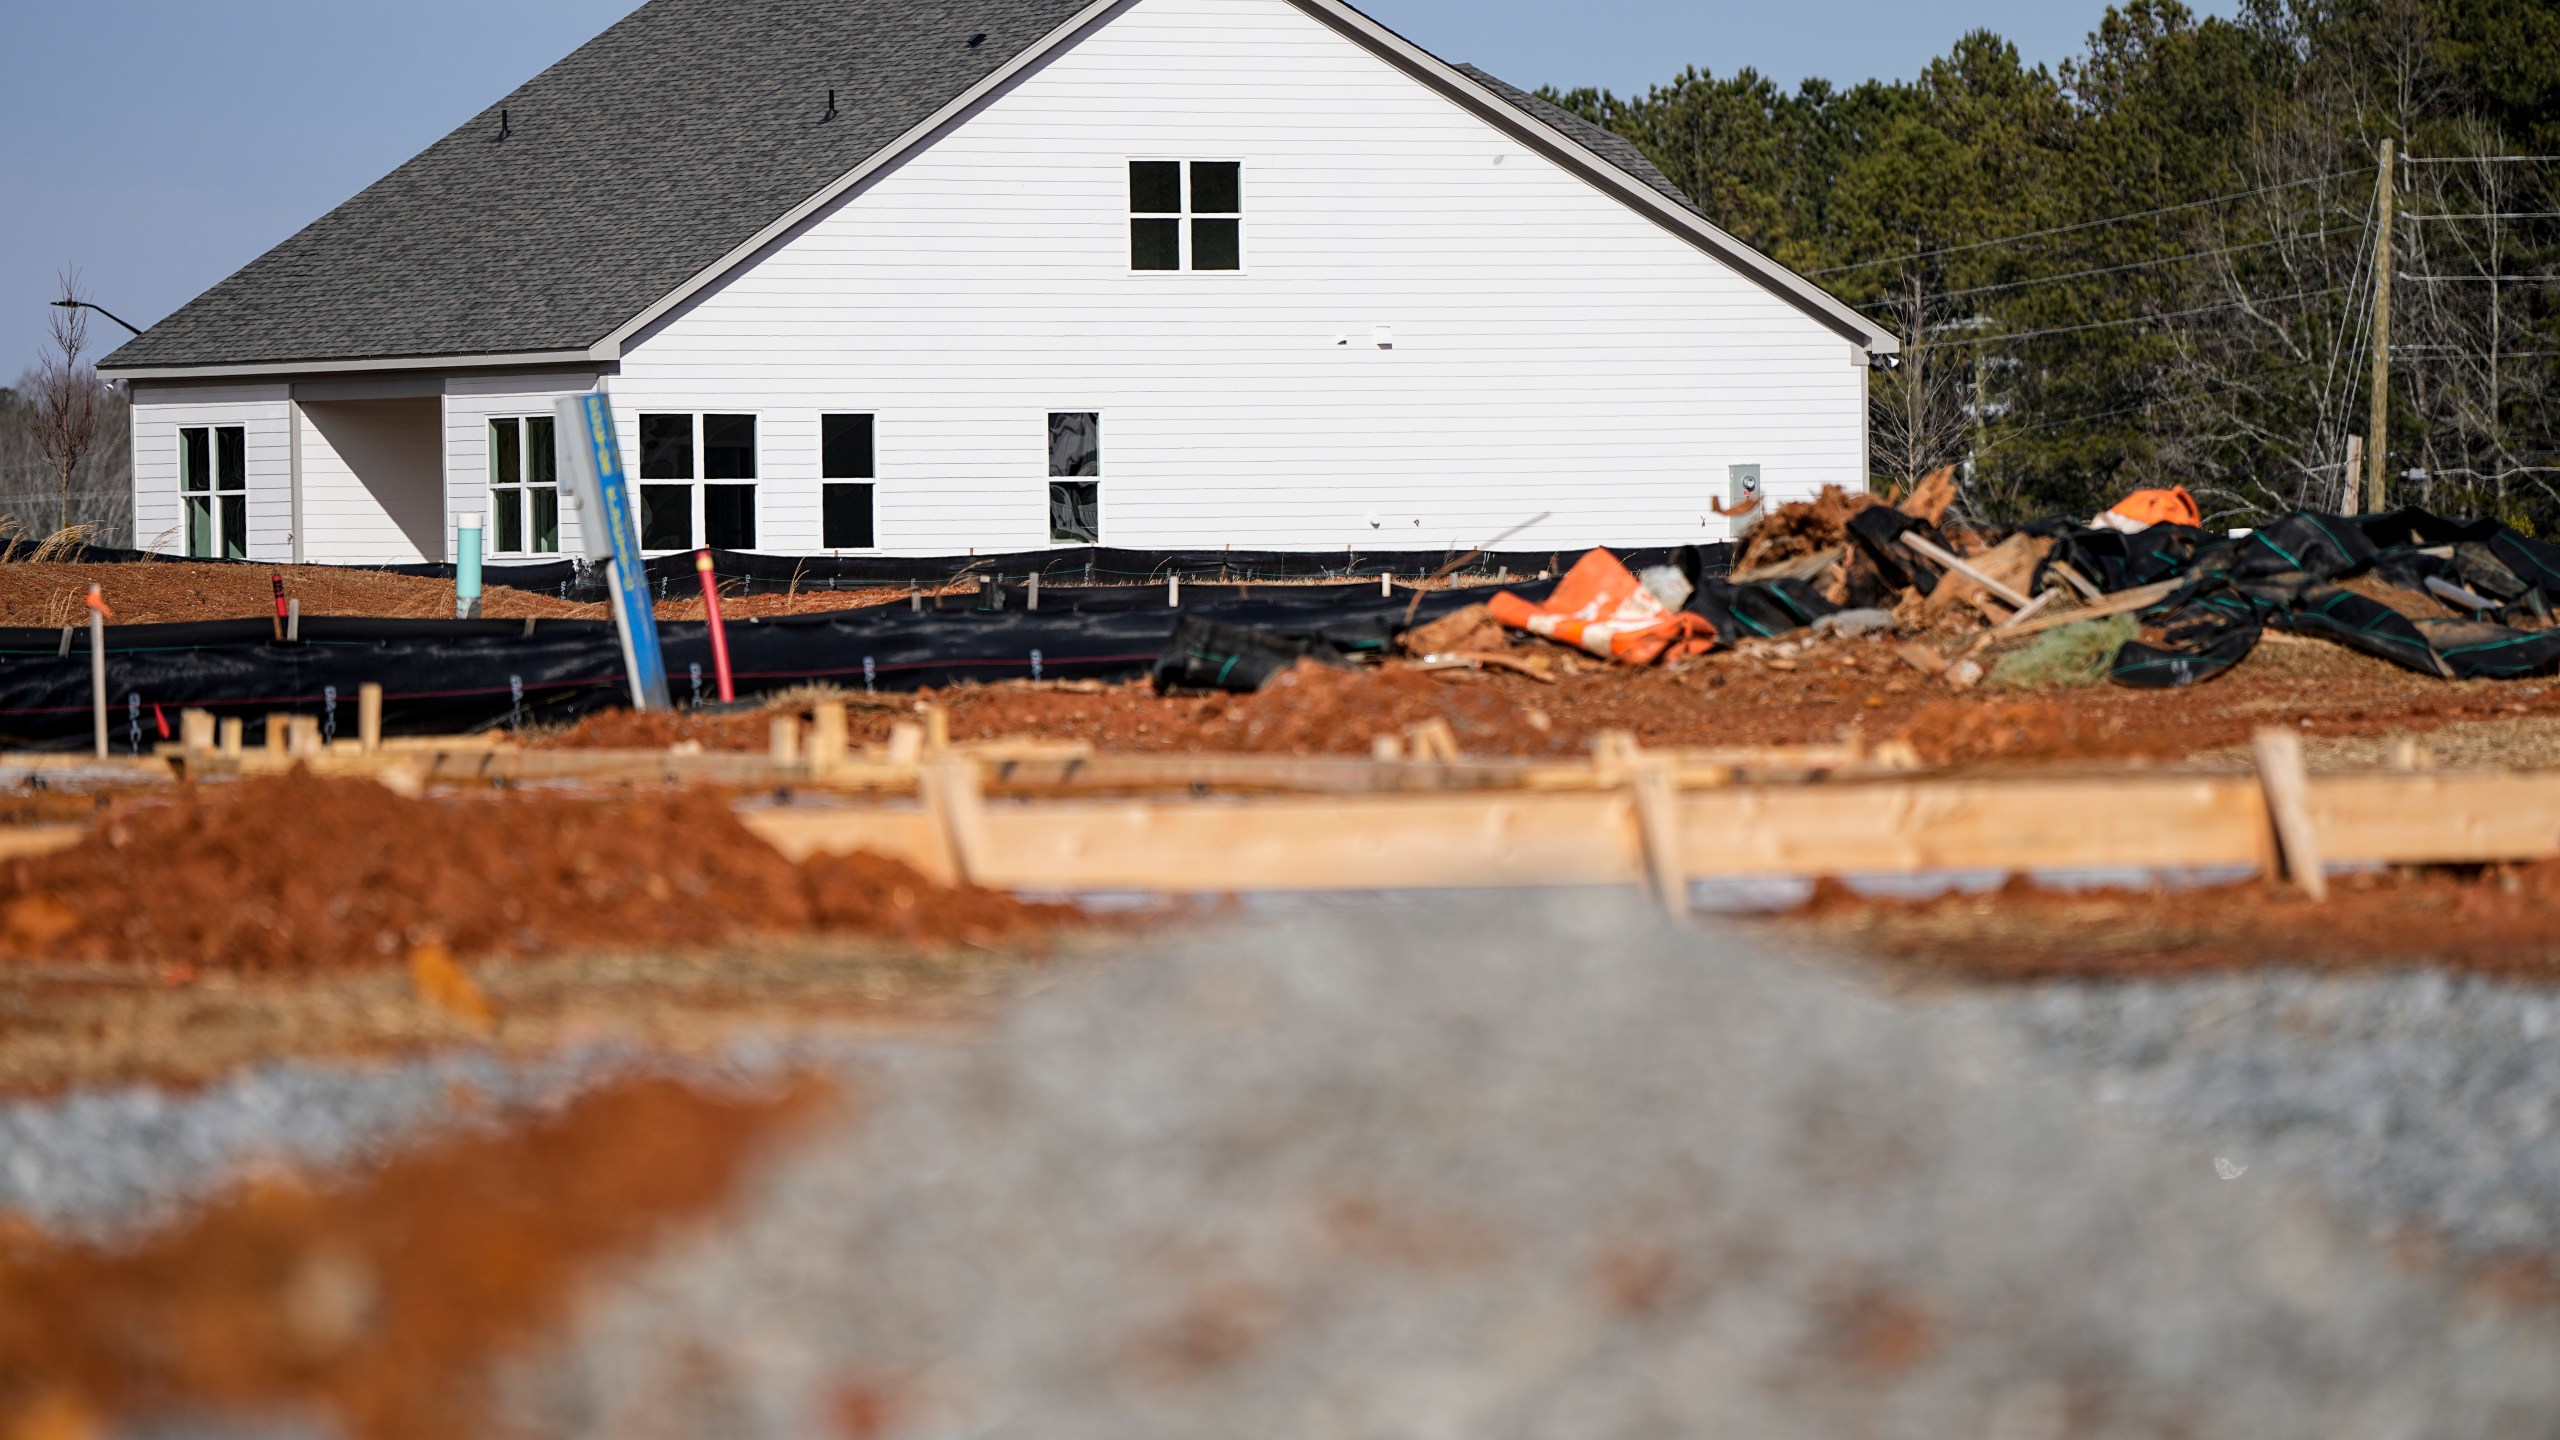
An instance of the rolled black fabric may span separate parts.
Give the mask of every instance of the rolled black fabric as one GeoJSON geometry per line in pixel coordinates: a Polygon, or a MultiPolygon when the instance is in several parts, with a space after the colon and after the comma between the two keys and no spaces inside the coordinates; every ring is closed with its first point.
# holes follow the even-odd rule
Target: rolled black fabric
{"type": "Polygon", "coordinates": [[[1719,642],[1728,645],[1742,639],[1771,637],[1804,627],[1823,616],[1839,612],[1842,607],[1831,604],[1806,581],[1784,580],[1736,584],[1710,579],[1698,584],[1683,608],[1707,618],[1715,627],[1719,642]]]}
{"type": "Polygon", "coordinates": [[[1346,664],[1334,649],[1321,641],[1286,637],[1265,631],[1214,622],[1197,615],[1186,615],[1176,623],[1171,638],[1153,666],[1152,681],[1158,693],[1186,689],[1203,689],[1252,693],[1305,658],[1333,665],[1346,664]]]}

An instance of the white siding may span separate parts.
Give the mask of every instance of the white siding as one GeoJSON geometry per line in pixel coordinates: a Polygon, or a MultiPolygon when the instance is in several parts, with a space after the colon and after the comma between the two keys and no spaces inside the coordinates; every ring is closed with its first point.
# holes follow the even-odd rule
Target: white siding
{"type": "MultiPolygon", "coordinates": [[[[485,516],[489,509],[489,420],[500,416],[550,416],[560,396],[594,389],[594,381],[586,376],[532,377],[523,375],[454,376],[447,380],[444,402],[445,552],[434,558],[451,560],[453,518],[473,512],[485,516]]],[[[561,521],[561,557],[576,557],[581,553],[576,514],[565,502],[565,489],[561,521]]],[[[501,557],[491,560],[494,565],[536,557],[501,557]]]]}
{"type": "Polygon", "coordinates": [[[178,429],[185,426],[239,426],[245,429],[248,500],[248,557],[259,560],[289,560],[291,518],[288,387],[282,384],[212,387],[141,384],[135,387],[131,414],[136,548],[183,555],[185,540],[180,492],[178,429]]]}
{"type": "Polygon", "coordinates": [[[435,398],[415,399],[304,401],[300,406],[304,555],[307,560],[356,564],[410,563],[443,559],[444,479],[440,456],[440,404],[435,398]]]}
{"type": "Polygon", "coordinates": [[[630,457],[641,410],[749,410],[761,415],[761,549],[817,547],[818,415],[834,409],[876,412],[882,548],[912,554],[1046,545],[1045,416],[1054,409],[1102,412],[1104,543],[1140,547],[1431,547],[1476,544],[1544,510],[1555,516],[1510,543],[1523,548],[1691,542],[1726,534],[1709,507],[1734,463],[1758,463],[1774,499],[1863,483],[1864,380],[1854,345],[1741,275],[1279,0],[1145,0],[627,351],[612,388],[630,457]],[[1246,180],[1243,273],[1129,273],[1127,159],[1241,159],[1246,180]]]}

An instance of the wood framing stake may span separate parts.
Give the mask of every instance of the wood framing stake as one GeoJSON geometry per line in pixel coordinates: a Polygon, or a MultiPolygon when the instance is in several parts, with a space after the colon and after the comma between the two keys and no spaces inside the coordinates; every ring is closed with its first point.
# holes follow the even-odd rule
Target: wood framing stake
{"type": "Polygon", "coordinates": [[[1628,776],[1649,882],[1656,901],[1676,921],[1686,921],[1690,914],[1688,886],[1680,833],[1678,772],[1666,757],[1640,757],[1628,776]]]}
{"type": "Polygon", "coordinates": [[[210,711],[199,709],[185,709],[180,714],[180,737],[182,750],[190,756],[209,754],[216,746],[216,720],[210,711]]]}
{"type": "Polygon", "coordinates": [[[265,719],[264,738],[264,747],[270,754],[281,755],[287,752],[289,740],[288,735],[290,716],[283,712],[270,712],[265,719]]]}
{"type": "Polygon", "coordinates": [[[217,750],[221,755],[237,759],[244,751],[245,719],[236,716],[219,719],[217,730],[217,750]]]}
{"type": "Polygon", "coordinates": [[[923,725],[923,750],[926,757],[938,757],[948,752],[951,747],[948,712],[939,705],[926,704],[922,709],[923,725]]]}
{"type": "Polygon", "coordinates": [[[1405,732],[1411,756],[1414,760],[1455,764],[1462,758],[1454,732],[1445,718],[1436,716],[1406,728],[1405,732]]]}
{"type": "Polygon", "coordinates": [[[807,763],[812,776],[826,776],[840,769],[847,763],[849,730],[846,707],[842,701],[822,701],[813,706],[811,726],[808,737],[807,763]]]}
{"type": "Polygon", "coordinates": [[[289,718],[287,734],[287,749],[289,753],[307,756],[319,755],[324,749],[321,721],[318,717],[297,715],[289,718]]]}
{"type": "Polygon", "coordinates": [[[2277,839],[2281,867],[2314,902],[2327,899],[2324,865],[2307,804],[2308,783],[2298,732],[2292,728],[2269,727],[2256,730],[2251,744],[2269,817],[2277,839]]]}
{"type": "Polygon", "coordinates": [[[774,716],[770,725],[770,759],[776,767],[797,767],[801,758],[801,726],[796,716],[788,714],[774,716]]]}
{"type": "Polygon", "coordinates": [[[922,726],[914,722],[902,721],[892,725],[886,749],[886,760],[890,765],[911,766],[919,763],[923,755],[925,734],[922,726]]]}
{"type": "Polygon", "coordinates": [[[984,885],[990,877],[990,851],[981,780],[976,762],[956,755],[925,765],[918,775],[922,801],[940,844],[941,857],[948,864],[950,883],[984,885]]]}
{"type": "Polygon", "coordinates": [[[376,754],[381,749],[383,702],[383,690],[381,684],[369,682],[360,684],[358,694],[358,748],[361,754],[376,754]]]}

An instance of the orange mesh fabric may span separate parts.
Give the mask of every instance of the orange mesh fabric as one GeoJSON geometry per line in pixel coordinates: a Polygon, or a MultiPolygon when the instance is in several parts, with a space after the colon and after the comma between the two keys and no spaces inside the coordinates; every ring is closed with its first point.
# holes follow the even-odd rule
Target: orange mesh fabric
{"type": "Polygon", "coordinates": [[[2163,489],[2147,489],[2134,491],[2107,512],[2143,526],[2166,523],[2199,528],[2202,523],[2200,510],[2195,500],[2182,486],[2163,489]]]}
{"type": "Polygon", "coordinates": [[[1587,553],[1565,575],[1544,605],[1535,605],[1505,590],[1490,599],[1487,609],[1503,624],[1564,643],[1605,659],[1644,666],[1669,656],[1705,653],[1718,639],[1713,625],[1701,615],[1667,608],[1610,551],[1595,549],[1587,553]]]}

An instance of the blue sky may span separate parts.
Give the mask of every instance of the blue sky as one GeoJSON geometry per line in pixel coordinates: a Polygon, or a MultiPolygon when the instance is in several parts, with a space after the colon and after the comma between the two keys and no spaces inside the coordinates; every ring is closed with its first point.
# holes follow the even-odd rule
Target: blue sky
{"type": "MultiPolygon", "coordinates": [[[[630,0],[128,0],[109,6],[0,1],[0,197],[0,385],[35,360],[58,270],[76,264],[94,299],[145,327],[368,183],[634,7],[630,0]]],[[[2077,50],[2103,6],[2068,0],[1441,0],[1368,0],[1363,9],[1449,60],[1470,61],[1525,87],[1595,85],[1635,92],[1691,63],[1724,73],[1749,65],[1789,83],[1813,73],[1838,81],[1909,76],[1968,29],[1988,27],[2015,41],[2032,60],[2054,61],[2077,50]]],[[[92,335],[110,349],[124,332],[95,320],[92,335]]],[[[2209,0],[2198,9],[2228,14],[2234,0],[2209,0]]]]}

